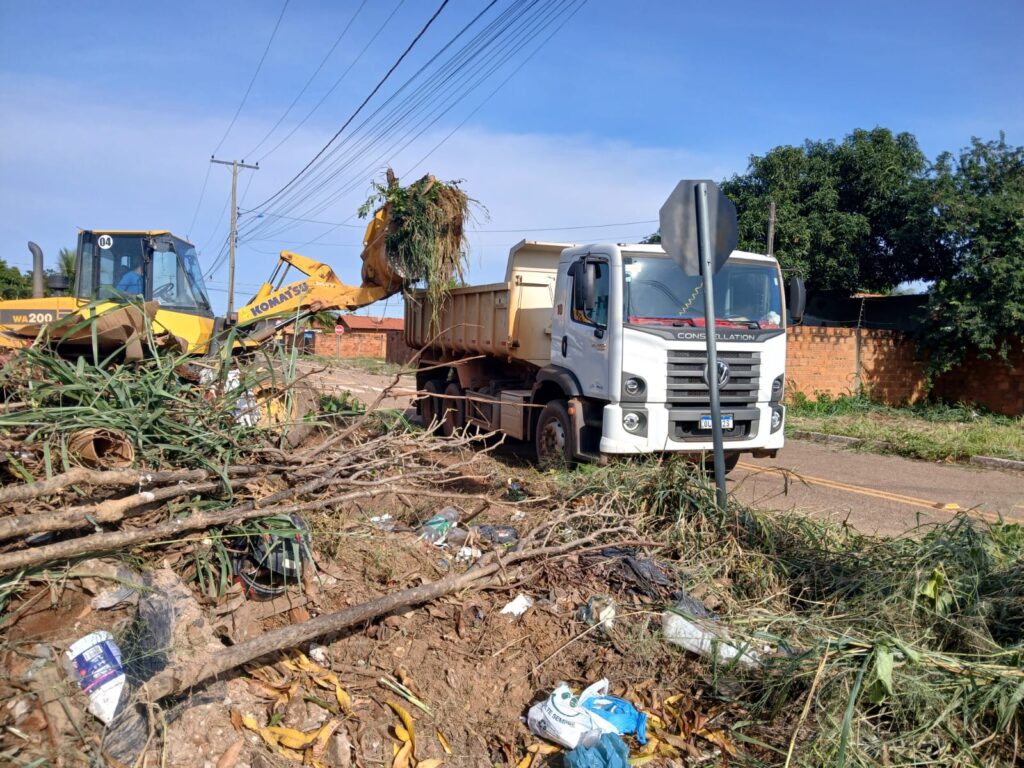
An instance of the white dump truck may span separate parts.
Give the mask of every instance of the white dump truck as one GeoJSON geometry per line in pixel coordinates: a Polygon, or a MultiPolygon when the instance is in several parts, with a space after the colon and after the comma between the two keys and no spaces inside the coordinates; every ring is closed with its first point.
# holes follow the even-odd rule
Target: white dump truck
{"type": "Polygon", "coordinates": [[[727,467],[733,467],[741,453],[772,457],[783,445],[786,323],[799,320],[805,299],[802,281],[791,280],[788,318],[781,270],[775,258],[735,250],[714,280],[718,371],[708,371],[702,278],[689,276],[657,245],[594,244],[581,246],[524,240],[511,249],[504,283],[457,288],[436,312],[421,290],[405,301],[406,342],[422,351],[417,374],[418,408],[426,423],[437,421],[446,435],[471,426],[533,443],[541,463],[595,461],[609,456],[675,452],[697,454],[713,450],[708,376],[718,376],[727,467]]]}

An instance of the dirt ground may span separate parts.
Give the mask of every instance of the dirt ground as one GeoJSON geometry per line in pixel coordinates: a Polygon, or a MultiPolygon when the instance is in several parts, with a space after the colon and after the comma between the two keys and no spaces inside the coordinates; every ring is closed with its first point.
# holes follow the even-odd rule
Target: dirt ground
{"type": "MultiPolygon", "coordinates": [[[[622,579],[619,555],[576,556],[540,561],[486,590],[457,593],[240,669],[144,716],[153,746],[145,751],[140,765],[260,768],[294,763],[244,724],[244,718],[310,733],[327,726],[330,731],[320,766],[392,766],[401,722],[391,702],[403,708],[414,722],[416,760],[437,759],[450,766],[515,765],[545,744],[525,726],[526,711],[563,680],[578,690],[606,676],[614,692],[654,711],[665,698],[681,693],[692,721],[724,727],[742,715],[704,693],[705,670],[697,660],[658,639],[662,605],[670,602],[681,581],[673,563],[662,563],[673,585],[651,585],[622,579]],[[340,709],[331,689],[295,667],[301,651],[335,679],[352,703],[340,709]],[[595,629],[580,613],[594,596],[613,600],[618,615],[612,627],[595,629]],[[380,683],[383,678],[406,685],[430,711],[419,708],[380,683]],[[520,618],[503,614],[501,609],[521,593],[535,602],[520,618]]],[[[382,498],[350,504],[343,512],[309,515],[318,572],[311,589],[267,602],[244,599],[235,586],[224,599],[206,599],[174,576],[177,554],[148,563],[171,591],[186,592],[168,655],[213,653],[272,629],[465,570],[471,562],[457,557],[462,545],[487,551],[497,547],[474,532],[467,541],[442,548],[419,540],[415,528],[445,506],[443,500],[382,498]]],[[[90,606],[94,597],[111,586],[106,580],[77,577],[111,568],[110,561],[86,561],[58,581],[41,580],[14,600],[4,626],[6,635],[0,751],[24,764],[85,765],[101,754],[114,766],[99,722],[85,711],[85,698],[67,678],[57,673],[55,662],[73,641],[98,628],[111,631],[122,646],[127,665],[156,652],[137,639],[132,600],[105,611],[90,606]]],[[[508,524],[522,535],[552,514],[544,485],[526,485],[526,502],[501,502],[510,475],[508,460],[483,457],[471,488],[496,498],[471,524],[508,524]]],[[[696,739],[691,753],[711,765],[723,761],[722,750],[711,741],[696,739]]],[[[537,753],[538,764],[558,764],[559,757],[537,753]]]]}

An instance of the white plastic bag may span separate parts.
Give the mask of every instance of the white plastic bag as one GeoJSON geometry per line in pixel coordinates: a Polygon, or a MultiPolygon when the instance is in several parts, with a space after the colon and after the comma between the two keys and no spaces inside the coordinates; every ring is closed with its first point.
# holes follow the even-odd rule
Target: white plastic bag
{"type": "Polygon", "coordinates": [[[527,718],[528,726],[534,734],[571,749],[575,748],[583,741],[598,740],[602,733],[620,733],[615,726],[595,713],[586,709],[584,704],[587,700],[606,695],[609,687],[609,680],[601,679],[587,688],[577,697],[565,683],[560,683],[545,700],[530,708],[527,718]]]}
{"type": "Polygon", "coordinates": [[[735,661],[747,667],[756,667],[761,665],[760,655],[749,647],[734,643],[725,636],[724,629],[713,620],[703,619],[692,620],[672,611],[668,611],[663,614],[663,633],[666,640],[701,656],[717,655],[718,660],[724,663],[735,661]]]}

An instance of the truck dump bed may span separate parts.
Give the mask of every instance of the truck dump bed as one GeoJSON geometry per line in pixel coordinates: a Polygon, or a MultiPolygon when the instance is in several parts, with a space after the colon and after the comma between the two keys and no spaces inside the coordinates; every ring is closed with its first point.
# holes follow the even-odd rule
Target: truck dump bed
{"type": "Polygon", "coordinates": [[[413,292],[405,301],[405,332],[407,345],[415,349],[429,348],[437,358],[480,354],[520,360],[542,367],[550,362],[551,320],[559,256],[570,245],[523,240],[511,249],[504,283],[498,283],[454,289],[436,315],[423,290],[413,292]]]}

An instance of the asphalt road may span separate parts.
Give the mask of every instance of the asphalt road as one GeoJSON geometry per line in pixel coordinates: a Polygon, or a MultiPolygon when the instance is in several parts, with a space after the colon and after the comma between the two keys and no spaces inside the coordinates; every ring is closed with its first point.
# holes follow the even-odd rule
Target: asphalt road
{"type": "MultiPolygon", "coordinates": [[[[1002,519],[1024,522],[1024,475],[955,464],[942,464],[852,451],[816,443],[789,439],[777,459],[754,459],[746,455],[729,477],[729,488],[741,501],[762,509],[797,512],[847,523],[868,534],[899,535],[926,524],[948,520],[962,511],[984,522],[1002,519]]],[[[377,375],[355,369],[319,366],[305,360],[300,366],[321,391],[339,393],[346,389],[367,405],[394,382],[394,377],[377,375]]],[[[404,377],[382,398],[381,407],[407,407],[416,388],[412,377],[404,377]]]]}
{"type": "Polygon", "coordinates": [[[1024,522],[1024,475],[955,464],[941,464],[890,456],[856,452],[805,441],[789,440],[776,459],[753,459],[745,455],[729,478],[729,488],[741,500],[759,508],[800,512],[849,524],[863,532],[893,535],[905,533],[918,526],[946,520],[963,511],[980,520],[995,521],[1001,519],[1024,522]]]}

